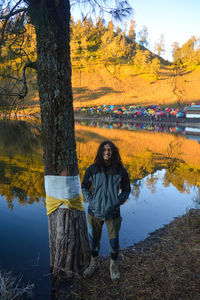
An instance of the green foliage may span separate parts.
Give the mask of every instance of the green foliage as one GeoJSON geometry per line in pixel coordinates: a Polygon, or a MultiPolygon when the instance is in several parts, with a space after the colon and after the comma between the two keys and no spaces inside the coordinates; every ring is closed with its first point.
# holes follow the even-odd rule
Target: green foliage
{"type": "Polygon", "coordinates": [[[161,64],[158,58],[154,58],[151,63],[151,73],[155,75],[156,79],[159,79],[159,73],[161,65],[161,64]]]}
{"type": "Polygon", "coordinates": [[[131,24],[129,30],[128,37],[135,45],[136,33],[135,28],[136,24],[135,26],[135,21],[133,20],[131,20],[130,23],[131,24]]]}
{"type": "Polygon", "coordinates": [[[150,59],[150,52],[146,50],[145,51],[141,50],[137,50],[136,53],[135,57],[134,58],[134,66],[136,69],[137,70],[143,72],[148,72],[150,69],[151,60],[150,59]]]}
{"type": "MultiPolygon", "coordinates": [[[[153,73],[157,80],[161,62],[160,64],[158,57],[155,61],[155,56],[152,55],[150,51],[143,47],[138,45],[135,41],[136,35],[134,20],[131,20],[128,36],[118,27],[115,29],[111,20],[106,27],[100,18],[99,18],[95,26],[92,21],[85,18],[81,23],[80,19],[76,24],[72,18],[71,25],[71,49],[72,67],[75,69],[83,69],[85,73],[88,68],[92,69],[93,65],[105,65],[113,75],[117,75],[116,70],[117,70],[116,65],[133,65],[132,73],[153,73]]],[[[146,27],[144,27],[141,33],[142,45],[148,45],[147,41],[148,31],[146,27]]],[[[122,68],[118,68],[119,71],[122,68]]]]}
{"type": "Polygon", "coordinates": [[[75,68],[79,68],[86,67],[87,64],[98,63],[107,65],[108,62],[115,62],[122,58],[127,58],[132,56],[135,44],[135,33],[134,28],[132,23],[131,28],[130,35],[129,39],[125,34],[118,26],[115,31],[112,21],[109,22],[107,27],[104,26],[103,21],[99,18],[95,26],[92,21],[85,18],[82,23],[80,20],[76,23],[72,19],[71,24],[71,50],[72,66],[75,68]]]}
{"type": "Polygon", "coordinates": [[[174,63],[175,63],[181,67],[192,67],[200,65],[200,55],[199,40],[193,36],[181,47],[179,47],[178,43],[174,43],[173,46],[173,55],[174,63]]]}

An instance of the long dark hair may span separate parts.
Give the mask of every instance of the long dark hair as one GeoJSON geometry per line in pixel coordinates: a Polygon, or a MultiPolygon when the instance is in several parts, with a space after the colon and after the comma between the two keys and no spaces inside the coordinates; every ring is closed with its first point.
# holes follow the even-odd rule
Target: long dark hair
{"type": "Polygon", "coordinates": [[[107,141],[102,142],[99,147],[97,153],[97,154],[94,161],[95,165],[96,165],[100,168],[104,166],[103,153],[104,146],[108,144],[111,148],[112,152],[111,161],[111,165],[119,169],[123,166],[123,163],[122,163],[118,148],[117,147],[114,143],[109,140],[105,140],[107,141]]]}

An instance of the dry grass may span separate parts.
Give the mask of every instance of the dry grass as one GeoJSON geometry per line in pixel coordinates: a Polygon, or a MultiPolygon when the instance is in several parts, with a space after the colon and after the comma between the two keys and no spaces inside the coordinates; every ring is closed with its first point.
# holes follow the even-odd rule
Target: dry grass
{"type": "Polygon", "coordinates": [[[192,72],[186,72],[174,79],[174,72],[171,67],[166,67],[161,70],[159,80],[152,80],[152,76],[148,75],[144,76],[144,74],[130,74],[130,70],[126,76],[122,74],[126,71],[121,66],[121,69],[117,76],[109,72],[108,68],[100,68],[94,72],[82,73],[74,71],[72,78],[72,83],[74,95],[74,105],[78,107],[109,104],[121,105],[136,104],[148,105],[153,104],[160,104],[165,106],[176,105],[179,98],[180,98],[183,105],[191,101],[200,101],[200,95],[199,85],[200,79],[200,71],[196,70],[192,72]],[[173,91],[176,83],[175,94],[173,91]]]}
{"type": "Polygon", "coordinates": [[[23,287],[22,281],[22,277],[17,278],[13,276],[12,272],[4,272],[0,271],[0,299],[2,300],[27,299],[32,298],[32,293],[34,286],[34,284],[29,284],[29,283],[24,286],[23,287]]]}
{"type": "MultiPolygon", "coordinates": [[[[179,98],[181,99],[180,103],[184,106],[186,103],[200,100],[200,91],[199,87],[200,77],[200,70],[198,69],[191,72],[186,70],[181,76],[173,77],[174,74],[173,67],[167,66],[163,67],[160,71],[159,80],[154,79],[151,74],[134,74],[133,66],[115,65],[116,73],[111,72],[110,67],[98,66],[95,71],[89,70],[86,72],[73,70],[72,75],[72,82],[74,101],[74,106],[79,107],[109,104],[120,105],[138,104],[143,105],[160,104],[166,106],[176,106],[179,98]],[[175,94],[173,91],[176,85],[175,94]]],[[[36,84],[31,83],[29,89],[29,94],[26,100],[28,104],[38,104],[39,102],[38,93],[36,89],[36,84]]]]}
{"type": "Polygon", "coordinates": [[[121,274],[121,278],[119,282],[113,283],[110,278],[109,271],[109,259],[102,259],[100,269],[91,279],[87,280],[79,277],[75,280],[74,289],[68,299],[101,300],[119,299],[120,300],[148,300],[155,299],[186,300],[188,299],[195,300],[200,300],[200,248],[199,244],[200,240],[200,210],[190,210],[185,216],[175,219],[172,223],[157,231],[144,241],[126,250],[122,250],[120,254],[119,265],[121,274]]]}

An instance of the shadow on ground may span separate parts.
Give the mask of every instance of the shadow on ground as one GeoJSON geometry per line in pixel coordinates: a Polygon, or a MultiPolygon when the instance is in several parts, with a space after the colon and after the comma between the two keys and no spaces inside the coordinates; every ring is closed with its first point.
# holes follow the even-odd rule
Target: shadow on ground
{"type": "Polygon", "coordinates": [[[81,87],[75,87],[77,88],[73,88],[73,93],[75,97],[76,95],[76,100],[83,101],[88,100],[88,101],[97,99],[101,97],[110,94],[114,94],[112,93],[118,94],[122,92],[118,91],[117,91],[109,87],[102,87],[98,89],[94,90],[91,90],[85,87],[79,88],[81,87]]]}

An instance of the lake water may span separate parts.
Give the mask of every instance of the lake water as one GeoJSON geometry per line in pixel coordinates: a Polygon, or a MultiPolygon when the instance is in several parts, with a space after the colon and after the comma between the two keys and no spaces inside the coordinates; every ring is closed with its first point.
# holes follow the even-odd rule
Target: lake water
{"type": "MultiPolygon", "coordinates": [[[[125,248],[147,237],[149,233],[172,221],[174,217],[180,216],[192,207],[199,207],[200,165],[200,147],[197,135],[185,135],[185,128],[148,128],[144,126],[127,125],[120,123],[111,125],[94,123],[76,122],[77,153],[81,180],[87,167],[93,162],[99,143],[106,139],[111,139],[119,148],[122,159],[129,173],[131,182],[131,194],[128,200],[121,208],[121,214],[123,219],[120,234],[120,247],[125,248]]],[[[49,249],[48,242],[48,229],[47,218],[44,203],[45,196],[44,192],[43,179],[42,147],[37,135],[37,129],[30,124],[22,123],[17,123],[6,124],[0,121],[0,171],[1,175],[0,194],[0,238],[1,242],[0,251],[0,266],[2,270],[12,270],[14,274],[22,274],[24,282],[35,282],[34,299],[50,299],[49,249]]],[[[101,246],[101,255],[108,255],[108,243],[106,229],[104,225],[101,246]]]]}

